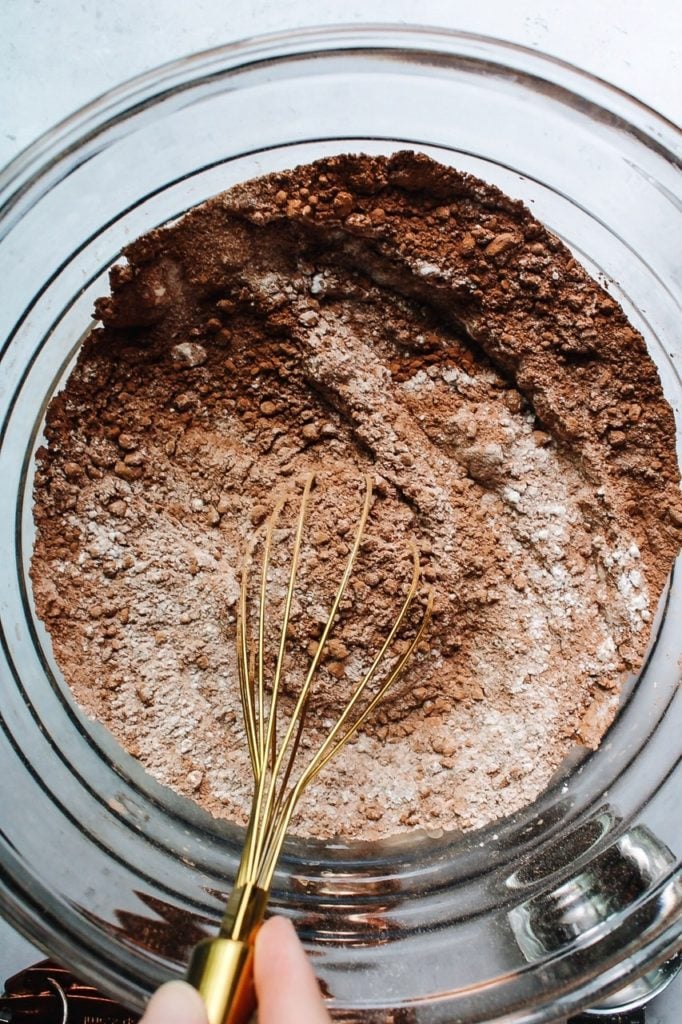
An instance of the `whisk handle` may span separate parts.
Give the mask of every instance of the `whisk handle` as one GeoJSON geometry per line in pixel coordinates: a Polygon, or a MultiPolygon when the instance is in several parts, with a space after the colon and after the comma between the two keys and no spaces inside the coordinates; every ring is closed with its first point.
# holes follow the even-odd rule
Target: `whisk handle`
{"type": "Polygon", "coordinates": [[[200,993],[206,1006],[209,1024],[247,1024],[255,1010],[256,1000],[253,976],[253,947],[251,943],[235,939],[218,937],[204,940],[194,948],[187,971],[187,979],[200,993]]]}

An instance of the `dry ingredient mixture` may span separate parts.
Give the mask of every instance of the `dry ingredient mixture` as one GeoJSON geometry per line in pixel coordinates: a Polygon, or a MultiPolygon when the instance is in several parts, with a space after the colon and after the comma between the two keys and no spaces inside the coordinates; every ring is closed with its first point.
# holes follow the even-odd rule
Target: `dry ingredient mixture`
{"type": "Polygon", "coordinates": [[[249,538],[281,495],[293,497],[277,535],[275,581],[282,576],[294,507],[306,472],[317,471],[300,587],[294,606],[287,689],[295,692],[298,665],[314,646],[361,508],[364,472],[375,480],[375,499],[362,555],[324,664],[305,742],[314,749],[376,650],[398,607],[410,573],[409,539],[415,539],[437,603],[427,642],[365,730],[308,792],[293,825],[303,835],[376,838],[414,827],[472,829],[511,812],[537,796],[574,743],[596,746],[616,711],[620,682],[641,664],[656,604],[679,546],[682,522],[672,416],[643,340],[619,307],[524,206],[483,182],[408,151],[390,157],[340,156],[242,184],[131,244],[111,274],[112,295],[96,303],[101,326],[90,333],[65,388],[50,404],[35,489],[36,542],[32,570],[36,607],[48,627],[58,662],[82,709],[105,724],[154,776],[219,816],[247,821],[252,781],[238,696],[234,632],[241,560],[249,538]]]}

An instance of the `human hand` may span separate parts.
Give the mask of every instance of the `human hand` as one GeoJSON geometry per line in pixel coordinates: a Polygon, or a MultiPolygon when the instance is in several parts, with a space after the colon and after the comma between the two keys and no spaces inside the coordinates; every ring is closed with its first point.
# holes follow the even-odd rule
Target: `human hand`
{"type": "MultiPolygon", "coordinates": [[[[325,1008],[314,972],[292,925],[288,919],[274,916],[264,924],[256,939],[254,968],[259,1024],[330,1024],[330,1018],[325,1008]]],[[[172,981],[162,986],[152,997],[140,1024],[207,1024],[206,1011],[201,997],[191,985],[182,981],[172,981]]]]}

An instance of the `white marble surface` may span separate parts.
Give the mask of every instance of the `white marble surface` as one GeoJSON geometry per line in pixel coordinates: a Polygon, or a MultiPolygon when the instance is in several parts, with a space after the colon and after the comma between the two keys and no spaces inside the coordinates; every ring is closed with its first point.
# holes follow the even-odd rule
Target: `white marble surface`
{"type": "MultiPolygon", "coordinates": [[[[364,21],[429,24],[502,37],[546,52],[573,63],[621,87],[680,125],[682,118],[682,6],[679,0],[500,0],[338,0],[112,0],[4,0],[0,5],[0,166],[7,162],[48,128],[106,90],[135,75],[174,58],[251,35],[306,25],[364,21]]],[[[40,956],[32,947],[0,921],[0,981],[40,956]]],[[[679,1024],[682,1020],[682,977],[648,1009],[647,1024],[679,1024]]]]}

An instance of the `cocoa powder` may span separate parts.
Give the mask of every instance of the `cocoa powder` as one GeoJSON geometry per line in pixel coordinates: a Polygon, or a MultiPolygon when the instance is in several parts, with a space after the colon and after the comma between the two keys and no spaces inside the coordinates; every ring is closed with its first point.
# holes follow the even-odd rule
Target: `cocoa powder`
{"type": "MultiPolygon", "coordinates": [[[[596,746],[616,711],[622,679],[640,667],[654,611],[678,547],[682,522],[672,416],[645,345],[619,308],[526,208],[482,182],[410,152],[388,157],[341,156],[240,185],[130,245],[111,274],[112,294],[96,303],[102,327],[90,333],[66,386],[50,404],[35,490],[37,535],[32,571],[36,608],[48,627],[58,662],[81,707],[106,725],[155,777],[219,815],[246,822],[252,783],[239,703],[234,636],[241,560],[250,539],[279,497],[288,499],[278,531],[270,588],[269,645],[276,639],[294,516],[305,473],[317,473],[291,627],[284,704],[289,709],[343,568],[362,501],[363,473],[374,477],[375,496],[365,542],[320,673],[301,752],[314,751],[372,659],[399,607],[410,575],[410,541],[420,548],[424,588],[433,586],[436,606],[427,642],[360,736],[315,783],[292,825],[299,834],[375,838],[409,828],[475,828],[513,811],[538,795],[575,742],[596,746]]],[[[417,608],[400,642],[404,645],[419,619],[417,608]]]]}

